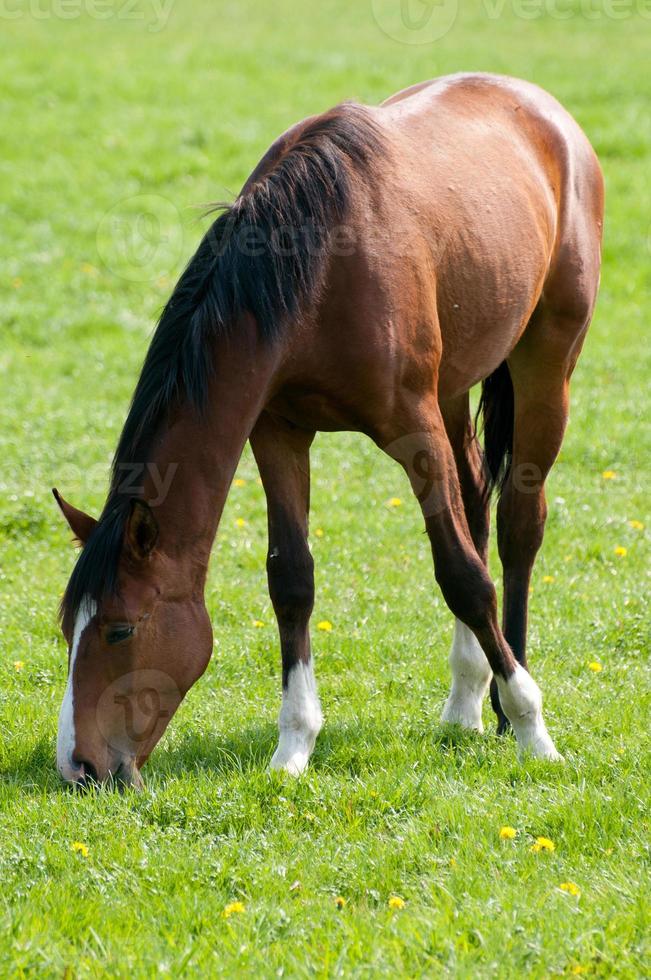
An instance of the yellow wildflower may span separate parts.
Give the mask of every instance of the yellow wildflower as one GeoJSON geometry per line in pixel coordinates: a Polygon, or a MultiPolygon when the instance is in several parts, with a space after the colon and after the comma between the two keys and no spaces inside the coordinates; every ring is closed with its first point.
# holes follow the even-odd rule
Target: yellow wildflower
{"type": "Polygon", "coordinates": [[[245,912],[245,905],[240,901],[234,901],[227,904],[223,910],[222,915],[224,918],[228,918],[234,914],[241,914],[245,912]]]}
{"type": "Polygon", "coordinates": [[[457,861],[455,857],[451,857],[450,860],[450,866],[452,869],[456,869],[458,865],[457,861]]]}
{"type": "Polygon", "coordinates": [[[240,517],[236,519],[235,523],[238,528],[242,528],[246,526],[247,525],[247,521],[240,517]]]}
{"type": "Polygon", "coordinates": [[[18,660],[14,662],[14,667],[16,671],[20,671],[22,670],[24,666],[24,662],[20,660],[18,660]]]}
{"type": "Polygon", "coordinates": [[[401,897],[396,895],[392,895],[388,901],[389,908],[396,910],[404,909],[406,903],[401,897]]]}
{"type": "Polygon", "coordinates": [[[569,971],[571,975],[581,975],[587,973],[587,967],[580,964],[576,964],[571,967],[569,971]]]}
{"type": "Polygon", "coordinates": [[[253,626],[256,628],[263,628],[265,625],[264,621],[257,619],[256,618],[253,622],[253,626]]]}
{"type": "Polygon", "coordinates": [[[21,277],[15,277],[12,281],[12,285],[14,289],[19,289],[23,286],[23,281],[21,277]]]}
{"type": "Polygon", "coordinates": [[[500,839],[505,840],[511,840],[515,838],[517,833],[516,829],[512,827],[507,825],[502,827],[499,832],[500,839]]]}
{"type": "Polygon", "coordinates": [[[555,576],[549,575],[545,575],[542,579],[544,583],[548,583],[549,584],[554,582],[555,580],[555,576]]]}
{"type": "Polygon", "coordinates": [[[332,624],[329,620],[324,620],[317,623],[317,629],[321,631],[330,632],[333,628],[332,624]]]}
{"type": "Polygon", "coordinates": [[[240,488],[245,486],[246,484],[246,480],[242,478],[235,478],[233,482],[234,486],[240,488]]]}
{"type": "Polygon", "coordinates": [[[601,672],[603,668],[599,662],[593,661],[588,664],[588,668],[595,673],[601,672]]]}
{"type": "Polygon", "coordinates": [[[602,472],[602,478],[605,480],[612,480],[617,477],[617,473],[612,470],[606,470],[602,472]]]}
{"type": "Polygon", "coordinates": [[[559,887],[563,891],[571,895],[576,897],[580,896],[581,892],[580,888],[572,881],[567,881],[561,883],[559,887]]]}
{"type": "Polygon", "coordinates": [[[344,908],[347,903],[347,900],[342,896],[337,896],[335,900],[335,905],[336,903],[337,908],[341,909],[344,908]]]}
{"type": "Polygon", "coordinates": [[[322,528],[318,527],[320,528],[316,528],[315,532],[315,536],[319,538],[321,538],[324,536],[324,532],[322,528]]]}
{"type": "Polygon", "coordinates": [[[541,836],[537,838],[531,849],[533,853],[548,852],[553,852],[555,849],[555,844],[550,839],[541,836]]]}
{"type": "Polygon", "coordinates": [[[72,844],[72,848],[73,852],[81,854],[82,857],[87,858],[89,855],[89,851],[88,846],[81,842],[77,841],[72,844]]]}
{"type": "Polygon", "coordinates": [[[627,548],[622,546],[616,546],[614,549],[614,553],[619,557],[625,557],[627,554],[627,548]]]}
{"type": "Polygon", "coordinates": [[[643,530],[645,526],[644,523],[636,519],[632,519],[628,522],[630,527],[636,530],[643,530]]]}
{"type": "Polygon", "coordinates": [[[399,507],[403,504],[401,498],[395,497],[391,497],[387,502],[387,506],[393,508],[399,507]]]}

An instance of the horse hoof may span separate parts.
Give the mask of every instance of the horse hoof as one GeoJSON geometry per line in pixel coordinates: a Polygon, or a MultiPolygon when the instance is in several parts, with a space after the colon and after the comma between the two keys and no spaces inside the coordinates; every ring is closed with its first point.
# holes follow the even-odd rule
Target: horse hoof
{"type": "Polygon", "coordinates": [[[496,732],[498,736],[503,736],[513,732],[512,727],[510,723],[506,717],[498,718],[496,732]]]}

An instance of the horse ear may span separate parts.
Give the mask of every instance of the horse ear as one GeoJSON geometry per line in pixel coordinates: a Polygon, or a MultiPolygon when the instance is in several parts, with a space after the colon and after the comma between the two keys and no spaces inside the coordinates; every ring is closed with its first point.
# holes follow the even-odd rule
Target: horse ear
{"type": "Polygon", "coordinates": [[[82,546],[85,545],[88,539],[95,528],[98,522],[89,515],[69,504],[59,493],[56,488],[52,488],[52,493],[60,509],[75,537],[82,546]]]}
{"type": "Polygon", "coordinates": [[[159,532],[158,524],[149,505],[145,501],[138,499],[133,499],[131,503],[131,511],[126,526],[125,541],[132,554],[138,559],[144,559],[151,553],[157,543],[159,532]]]}

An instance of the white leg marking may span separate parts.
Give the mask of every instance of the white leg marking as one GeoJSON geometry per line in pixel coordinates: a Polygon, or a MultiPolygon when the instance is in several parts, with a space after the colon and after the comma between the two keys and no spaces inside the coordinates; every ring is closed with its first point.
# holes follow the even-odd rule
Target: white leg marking
{"type": "Polygon", "coordinates": [[[452,686],[442,714],[442,722],[458,724],[465,728],[483,732],[482,711],[482,703],[489,686],[492,673],[486,657],[476,637],[467,626],[457,619],[455,623],[454,637],[449,659],[452,672],[452,686]]]}
{"type": "Polygon", "coordinates": [[[59,713],[57,743],[57,767],[60,774],[66,781],[73,781],[81,775],[81,769],[72,759],[76,739],[74,721],[73,672],[81,637],[88,624],[96,613],[96,603],[85,596],[80,606],[75,623],[69,661],[68,677],[62,705],[59,713]]]}
{"type": "Polygon", "coordinates": [[[501,706],[512,726],[521,752],[529,751],[534,757],[561,761],[562,756],[558,753],[548,732],[542,716],[542,696],[538,686],[529,673],[518,664],[515,671],[507,681],[498,676],[497,681],[501,706]]]}
{"type": "Polygon", "coordinates": [[[287,687],[283,691],[283,701],[279,719],[279,743],[271,761],[271,768],[284,770],[293,775],[299,775],[306,767],[323,721],[311,659],[308,665],[300,662],[289,671],[287,687]]]}

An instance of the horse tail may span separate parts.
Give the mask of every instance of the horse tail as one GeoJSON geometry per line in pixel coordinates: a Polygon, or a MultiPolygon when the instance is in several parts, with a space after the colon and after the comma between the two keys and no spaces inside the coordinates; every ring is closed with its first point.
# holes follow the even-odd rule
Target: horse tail
{"type": "Polygon", "coordinates": [[[510,471],[513,446],[514,414],[514,398],[512,381],[506,360],[482,382],[482,389],[475,419],[475,428],[477,432],[480,415],[483,422],[484,448],[485,492],[488,497],[495,489],[500,495],[510,471]]]}

